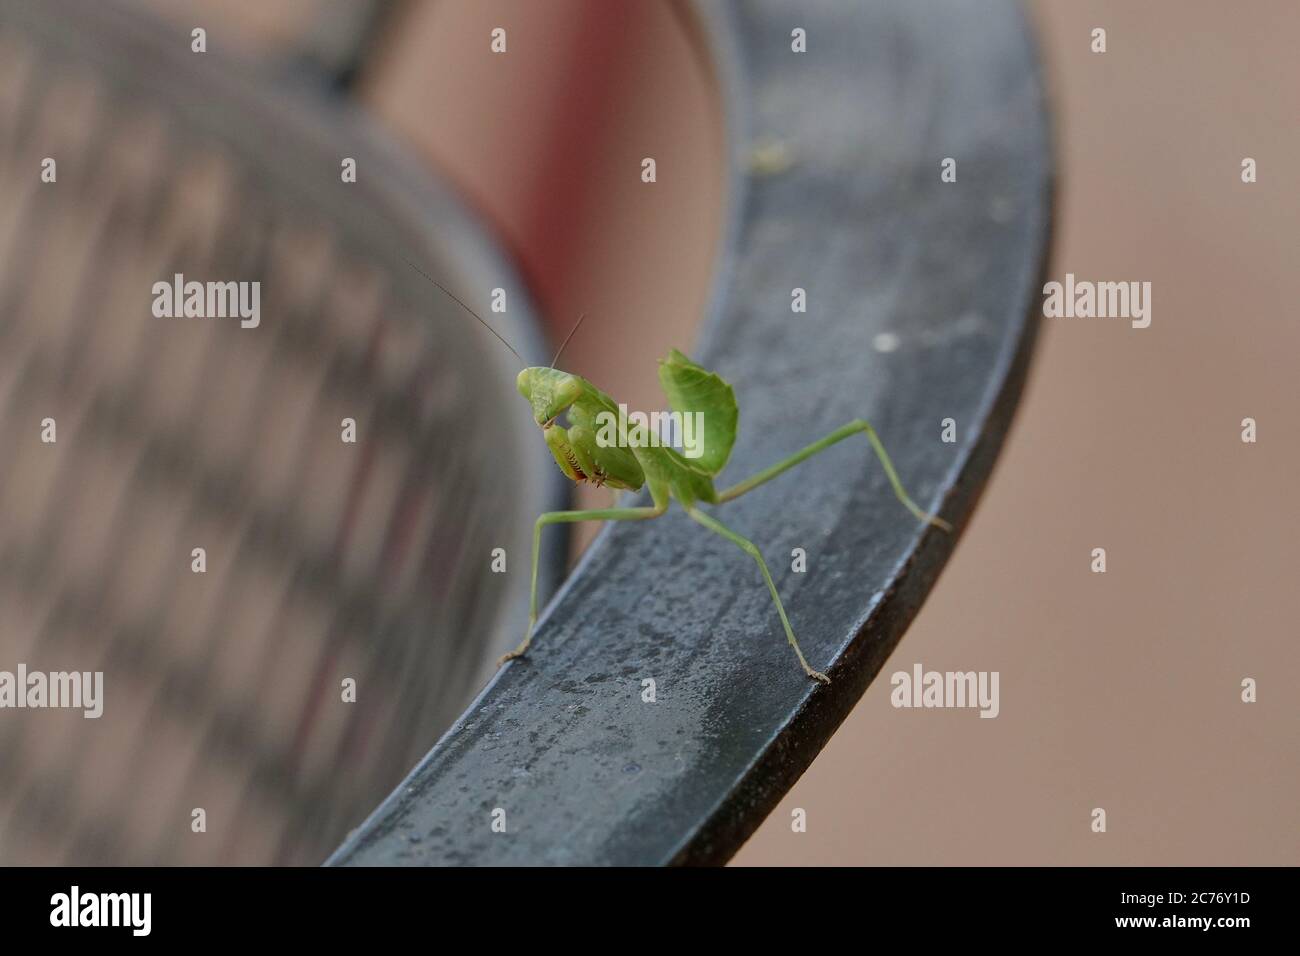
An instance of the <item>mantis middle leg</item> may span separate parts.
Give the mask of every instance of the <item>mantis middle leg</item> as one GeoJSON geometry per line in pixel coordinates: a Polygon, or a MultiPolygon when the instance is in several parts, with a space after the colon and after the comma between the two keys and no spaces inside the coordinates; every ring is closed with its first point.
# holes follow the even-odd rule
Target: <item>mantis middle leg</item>
{"type": "Polygon", "coordinates": [[[692,507],[687,507],[687,512],[692,519],[735,544],[756,561],[771,594],[789,642],[806,674],[822,683],[829,684],[830,680],[826,675],[810,667],[805,658],[794,635],[783,605],[767,566],[758,549],[753,542],[734,532],[709,515],[692,507]]]}
{"type": "Polygon", "coordinates": [[[536,520],[533,537],[529,624],[525,638],[519,646],[499,659],[498,665],[524,655],[529,647],[537,617],[537,584],[541,534],[543,527],[552,524],[591,521],[647,520],[661,516],[667,509],[668,500],[666,496],[650,507],[613,508],[576,511],[560,511],[544,513],[536,520]]]}
{"type": "Polygon", "coordinates": [[[859,433],[865,434],[884,470],[899,501],[918,518],[951,533],[952,527],[948,522],[924,511],[908,496],[886,451],[873,427],[866,420],[856,419],[800,451],[747,479],[719,493],[718,503],[729,501],[763,484],[839,441],[859,433]]]}

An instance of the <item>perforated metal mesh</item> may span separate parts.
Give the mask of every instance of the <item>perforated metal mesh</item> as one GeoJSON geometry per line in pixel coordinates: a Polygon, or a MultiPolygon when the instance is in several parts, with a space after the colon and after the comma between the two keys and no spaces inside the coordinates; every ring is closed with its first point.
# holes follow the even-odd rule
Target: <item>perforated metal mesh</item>
{"type": "MultiPolygon", "coordinates": [[[[338,157],[197,79],[180,100],[146,95],[189,73],[149,34],[114,36],[113,22],[45,27],[38,9],[5,3],[0,12],[0,670],[104,671],[104,714],[97,720],[69,710],[0,710],[0,863],[317,863],[385,796],[454,717],[485,674],[488,658],[520,631],[525,574],[488,574],[491,549],[505,546],[522,565],[529,520],[540,504],[514,428],[509,381],[476,330],[400,263],[399,249],[481,296],[509,276],[445,274],[456,266],[395,227],[385,234],[382,196],[340,184],[338,157]],[[169,318],[152,315],[152,285],[178,273],[197,281],[259,281],[261,324],[246,330],[237,318],[169,318]],[[100,63],[60,39],[91,32],[100,63]],[[56,158],[57,182],[41,182],[42,158],[56,158]],[[343,702],[343,678],[357,681],[356,703],[343,702]],[[341,440],[346,418],[357,422],[356,443],[341,440]],[[193,832],[194,808],[206,812],[206,833],[193,832]],[[192,570],[195,547],[206,552],[206,572],[192,570]],[[356,203],[368,204],[373,220],[359,224],[356,203]]],[[[383,176],[375,161],[361,175],[383,176]]]]}

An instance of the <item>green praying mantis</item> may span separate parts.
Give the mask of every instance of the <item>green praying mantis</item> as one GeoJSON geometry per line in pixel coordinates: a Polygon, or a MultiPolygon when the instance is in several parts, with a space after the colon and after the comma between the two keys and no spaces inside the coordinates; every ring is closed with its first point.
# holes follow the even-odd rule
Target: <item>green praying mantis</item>
{"type": "MultiPolygon", "coordinates": [[[[582,377],[554,368],[568,343],[583,321],[581,317],[560,347],[550,367],[526,367],[517,375],[517,388],[530,405],[533,418],[560,470],[568,479],[631,492],[647,487],[652,505],[546,512],[536,519],[532,543],[530,612],[527,633],[519,646],[499,659],[499,665],[527,654],[537,621],[537,586],[541,533],[547,525],[588,521],[642,521],[663,516],[674,498],[692,520],[736,545],[756,563],[770,593],[788,641],[807,677],[828,685],[830,678],[811,667],[798,643],[767,565],[756,545],[700,508],[724,504],[756,489],[838,442],[857,434],[865,436],[883,468],[898,500],[917,518],[950,533],[949,523],[922,510],[905,491],[889,456],[873,426],[858,418],[750,477],[719,491],[713,483],[728,461],[737,433],[739,413],[732,386],[715,372],[705,369],[674,348],[659,364],[658,375],[670,407],[682,416],[698,414],[703,433],[698,456],[689,459],[672,447],[649,442],[626,426],[613,399],[582,377]],[[612,415],[620,422],[615,441],[603,440],[596,423],[609,420],[612,415]]],[[[450,291],[408,261],[411,266],[470,313],[523,362],[522,358],[493,328],[450,291]]]]}

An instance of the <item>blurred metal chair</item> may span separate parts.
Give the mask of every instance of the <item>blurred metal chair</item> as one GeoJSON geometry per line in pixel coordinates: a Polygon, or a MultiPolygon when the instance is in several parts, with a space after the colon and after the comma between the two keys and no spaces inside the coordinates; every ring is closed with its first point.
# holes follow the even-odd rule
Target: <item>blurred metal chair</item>
{"type": "Polygon", "coordinates": [[[508,289],[510,312],[493,318],[520,350],[541,360],[526,289],[455,196],[401,156],[361,115],[263,67],[190,52],[190,37],[114,5],[68,0],[39,4],[3,0],[0,18],[0,669],[103,670],[106,700],[102,719],[55,711],[0,711],[0,861],[8,863],[318,863],[434,742],[525,626],[525,576],[488,573],[494,547],[527,555],[533,516],[560,501],[559,478],[517,407],[513,365],[488,335],[408,266],[408,258],[485,311],[491,288],[508,289]],[[195,280],[261,282],[261,326],[245,330],[237,320],[154,317],[150,287],[178,273],[195,280]],[[42,158],[55,158],[57,182],[41,182],[42,158]],[[357,182],[342,182],[342,158],[357,160],[357,182]],[[191,832],[192,809],[205,809],[207,833],[191,832]],[[205,548],[206,572],[192,572],[192,549],[205,548]],[[56,420],[56,442],[41,441],[44,418],[56,420]],[[342,701],[343,679],[356,680],[356,703],[342,701]],[[356,443],[341,440],[347,418],[356,420],[356,443]]]}

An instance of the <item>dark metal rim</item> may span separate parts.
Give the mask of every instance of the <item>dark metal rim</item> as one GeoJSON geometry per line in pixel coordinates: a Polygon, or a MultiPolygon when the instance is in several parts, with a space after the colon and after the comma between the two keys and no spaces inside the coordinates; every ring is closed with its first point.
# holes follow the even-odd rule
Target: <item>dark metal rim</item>
{"type": "MultiPolygon", "coordinates": [[[[840,693],[811,693],[779,734],[757,755],[733,790],[694,831],[683,838],[667,865],[724,865],[740,849],[808,768],[859,701],[905,633],[953,551],[983,491],[1012,423],[1025,387],[1042,317],[1037,298],[1029,297],[1016,350],[999,375],[1002,384],[975,427],[981,437],[943,485],[949,489],[941,510],[955,525],[953,535],[926,530],[921,543],[892,579],[902,585],[890,590],[855,635],[847,652],[834,662],[840,693]],[[863,639],[870,629],[875,643],[863,639]]],[[[1038,289],[1047,279],[1051,264],[1057,193],[1054,132],[1044,90],[1040,114],[1047,127],[1048,175],[1042,184],[1041,255],[1028,268],[1038,289]]],[[[735,47],[726,38],[725,15],[718,6],[702,3],[696,6],[714,44],[715,62],[740,64],[735,47]]],[[[740,80],[744,68],[730,70],[727,101],[734,131],[743,129],[749,106],[740,80]]],[[[1025,10],[1016,3],[1024,38],[1042,88],[1043,67],[1025,10]]],[[[731,195],[738,208],[730,223],[738,222],[746,192],[742,184],[731,195]]],[[[716,330],[722,303],[705,329],[702,344],[708,344],[716,330]]]]}

